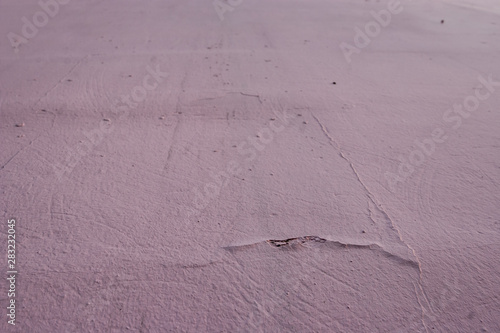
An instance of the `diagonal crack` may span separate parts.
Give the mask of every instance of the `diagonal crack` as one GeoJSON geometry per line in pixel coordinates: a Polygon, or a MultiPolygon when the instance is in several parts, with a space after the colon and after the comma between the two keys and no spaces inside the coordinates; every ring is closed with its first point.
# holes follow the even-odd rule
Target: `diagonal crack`
{"type": "MultiPolygon", "coordinates": [[[[313,117],[320,126],[322,131],[329,141],[330,145],[338,150],[340,157],[346,161],[355,175],[358,181],[364,189],[369,199],[373,204],[376,208],[384,217],[390,224],[391,228],[396,231],[398,237],[403,244],[410,250],[414,257],[418,266],[419,276],[417,283],[430,309],[430,304],[428,300],[425,292],[422,285],[423,278],[423,274],[422,265],[420,260],[414,248],[412,247],[405,241],[399,228],[394,222],[388,214],[377,201],[372,193],[363,181],[360,176],[351,160],[344,154],[340,146],[330,135],[327,129],[316,116],[312,114],[313,117]]],[[[420,299],[419,302],[420,305],[420,299]]]]}
{"type": "MultiPolygon", "coordinates": [[[[164,171],[168,171],[168,170],[170,166],[170,162],[172,155],[174,146],[175,146],[179,129],[182,119],[182,117],[178,117],[173,131],[172,138],[172,142],[169,148],[167,155],[167,157],[164,168],[164,171]]],[[[186,83],[187,77],[187,73],[183,78],[181,82],[181,86],[179,94],[177,97],[176,108],[175,106],[176,112],[179,116],[181,114],[180,110],[182,109],[181,96],[183,90],[184,92],[185,81],[186,83]]]]}
{"type": "Polygon", "coordinates": [[[27,148],[35,142],[39,137],[39,136],[37,137],[31,141],[30,142],[30,143],[25,146],[18,151],[11,157],[1,166],[0,165],[0,170],[3,170],[16,156],[27,148]]]}
{"type": "MultiPolygon", "coordinates": [[[[424,306],[423,306],[419,296],[418,295],[417,287],[414,283],[415,294],[416,298],[421,310],[421,322],[426,332],[428,332],[428,329],[426,324],[425,323],[425,316],[426,310],[424,306]]],[[[421,287],[419,284],[419,288],[421,289],[421,287]]]]}

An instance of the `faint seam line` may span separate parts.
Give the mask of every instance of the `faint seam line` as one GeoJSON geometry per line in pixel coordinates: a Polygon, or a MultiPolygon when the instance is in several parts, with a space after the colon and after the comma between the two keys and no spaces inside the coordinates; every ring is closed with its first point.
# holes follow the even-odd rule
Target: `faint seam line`
{"type": "MultiPolygon", "coordinates": [[[[287,301],[277,293],[273,292],[274,297],[270,298],[271,302],[275,304],[275,309],[278,308],[284,307],[286,304],[298,310],[303,312],[307,315],[309,314],[305,310],[300,308],[296,305],[292,303],[287,301]],[[278,299],[279,301],[275,300],[278,299]]],[[[249,280],[251,284],[253,284],[255,289],[260,290],[259,286],[256,281],[255,281],[247,274],[243,272],[244,267],[234,253],[231,254],[235,260],[235,263],[239,266],[240,270],[230,265],[228,266],[235,271],[245,276],[249,280]]],[[[258,311],[275,320],[279,324],[281,324],[280,320],[275,316],[278,316],[274,314],[275,310],[270,312],[264,309],[266,311],[263,311],[259,308],[257,308],[258,311]]],[[[318,320],[318,323],[327,328],[329,326],[318,320]]],[[[328,273],[322,272],[334,280],[337,281],[336,279],[327,274],[328,273]]],[[[300,282],[297,282],[293,288],[295,289],[300,282]]],[[[349,287],[351,288],[357,291],[354,287],[349,287]]],[[[309,272],[306,277],[307,277],[311,274],[309,272]]],[[[240,293],[241,295],[241,290],[238,290],[240,293]]],[[[314,267],[310,264],[307,265],[314,267]]],[[[251,304],[248,300],[246,301],[251,304]]]]}
{"type": "Polygon", "coordinates": [[[30,274],[36,274],[39,276],[40,276],[47,273],[70,274],[76,274],[80,275],[85,274],[98,274],[107,273],[107,271],[95,271],[89,272],[85,270],[79,271],[64,271],[46,270],[42,270],[38,271],[30,271],[30,274]]]}
{"type": "Polygon", "coordinates": [[[86,56],[82,58],[65,74],[59,79],[57,83],[44,94],[34,105],[34,107],[36,107],[42,99],[43,99],[48,96],[49,93],[51,92],[62,83],[63,79],[65,78],[73,72],[83,61],[89,57],[89,55],[86,55],[86,56]]]}
{"type": "Polygon", "coordinates": [[[358,295],[362,293],[357,289],[355,287],[351,286],[346,282],[341,280],[341,279],[334,277],[327,272],[317,266],[306,262],[307,265],[316,269],[321,272],[327,276],[331,279],[338,283],[355,291],[358,295]]]}
{"type": "MultiPolygon", "coordinates": [[[[256,290],[260,290],[259,284],[254,281],[249,275],[244,273],[243,267],[237,258],[233,255],[235,262],[241,269],[239,269],[229,264],[228,268],[229,268],[247,278],[247,279],[254,288],[256,290]]],[[[256,301],[252,302],[247,296],[249,296],[244,288],[237,288],[236,290],[248,304],[253,306],[255,302],[255,304],[260,305],[256,301]]],[[[270,313],[266,309],[265,312],[261,310],[262,306],[256,306],[258,311],[259,312],[264,313],[266,317],[270,317],[274,319],[279,325],[279,321],[270,313]]],[[[275,297],[272,297],[271,300],[275,305],[280,305],[276,300],[275,302],[275,297]]],[[[274,296],[278,296],[276,293],[274,296]]]]}
{"type": "Polygon", "coordinates": [[[488,243],[484,244],[480,244],[476,246],[465,246],[463,247],[453,246],[442,248],[429,248],[429,250],[436,251],[449,251],[450,249],[453,250],[462,250],[479,249],[483,247],[487,247],[491,245],[498,245],[498,243],[488,243]]]}
{"type": "MultiPolygon", "coordinates": [[[[308,304],[312,307],[314,308],[314,306],[308,302],[298,295],[297,294],[297,298],[303,302],[304,303],[308,304]]],[[[362,321],[363,322],[368,326],[369,326],[369,324],[367,320],[362,318],[358,316],[357,315],[358,320],[362,321]]],[[[318,309],[318,311],[319,311],[325,315],[325,316],[330,317],[331,317],[331,314],[325,313],[325,312],[318,309]]],[[[303,281],[300,282],[300,283],[307,288],[308,287],[306,283],[303,281]]],[[[305,277],[308,278],[310,274],[309,274],[305,277]]]]}
{"type": "Polygon", "coordinates": [[[223,263],[223,261],[210,261],[210,262],[202,264],[195,264],[183,265],[179,264],[174,266],[177,267],[185,269],[195,269],[207,267],[213,265],[220,263],[223,263]]]}
{"type": "Polygon", "coordinates": [[[133,237],[126,234],[126,232],[120,230],[119,228],[113,227],[107,224],[102,222],[94,221],[93,224],[95,225],[99,225],[104,227],[115,231],[118,235],[122,235],[127,239],[133,244],[136,244],[140,246],[140,245],[136,238],[133,237]]]}
{"type": "MultiPolygon", "coordinates": [[[[318,305],[317,307],[306,300],[298,294],[296,296],[299,301],[308,306],[316,310],[320,313],[324,315],[326,318],[331,320],[331,314],[329,314],[326,312],[320,309],[318,305]]],[[[305,286],[307,286],[303,281],[299,283],[305,286]]],[[[302,310],[308,314],[307,309],[302,310]]],[[[328,328],[328,325],[322,323],[324,326],[328,328]]],[[[320,320],[318,317],[318,321],[320,320]]]]}
{"type": "MultiPolygon", "coordinates": [[[[241,274],[241,275],[246,277],[256,290],[261,290],[258,283],[247,274],[244,271],[244,267],[241,263],[239,259],[233,254],[235,253],[231,253],[231,255],[235,260],[234,262],[238,265],[239,269],[230,264],[229,263],[228,268],[232,269],[233,271],[241,274]]],[[[280,302],[275,300],[278,299],[282,300],[277,293],[273,292],[273,296],[276,296],[270,299],[273,304],[276,305],[281,306],[280,302]]],[[[266,312],[266,316],[269,316],[275,320],[279,323],[278,319],[273,315],[267,311],[266,312]]],[[[239,288],[237,289],[242,295],[242,291],[239,288]]],[[[246,296],[241,295],[244,297],[246,296]]],[[[251,302],[248,303],[251,304],[251,302]]]]}
{"type": "Polygon", "coordinates": [[[382,208],[377,203],[374,196],[361,179],[356,169],[353,164],[344,154],[342,150],[338,144],[329,134],[326,128],[314,114],[312,114],[313,118],[317,121],[320,126],[323,133],[329,140],[329,144],[331,145],[339,151],[339,155],[346,161],[348,162],[358,181],[362,186],[366,192],[369,198],[375,206],[384,216],[390,223],[392,227],[397,233],[400,240],[412,253],[416,260],[418,265],[419,275],[418,284],[430,309],[430,304],[423,289],[422,285],[423,277],[422,266],[421,262],[414,249],[410,245],[405,242],[399,229],[394,222],[389,216],[386,211],[382,208]]]}
{"type": "Polygon", "coordinates": [[[60,212],[56,212],[50,211],[50,214],[60,215],[69,216],[75,217],[79,217],[78,215],[70,214],[71,213],[60,212]]]}
{"type": "MultiPolygon", "coordinates": [[[[303,312],[306,315],[310,316],[310,317],[315,319],[314,315],[309,313],[308,313],[306,309],[302,309],[297,305],[292,302],[288,302],[287,305],[290,305],[288,306],[293,307],[299,311],[303,312]]],[[[320,324],[327,329],[332,328],[328,326],[330,325],[325,324],[323,321],[318,319],[319,320],[315,320],[317,321],[315,322],[320,324]]],[[[335,320],[334,318],[333,320],[335,320]]]]}

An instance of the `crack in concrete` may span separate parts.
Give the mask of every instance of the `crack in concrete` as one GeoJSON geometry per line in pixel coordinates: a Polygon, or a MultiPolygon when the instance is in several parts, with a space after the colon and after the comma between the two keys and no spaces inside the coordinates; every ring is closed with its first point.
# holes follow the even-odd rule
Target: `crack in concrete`
{"type": "Polygon", "coordinates": [[[250,94],[245,93],[241,92],[240,93],[241,95],[250,97],[254,97],[258,98],[258,99],[261,105],[262,103],[263,105],[263,102],[260,97],[260,95],[250,94]]]}
{"type": "MultiPolygon", "coordinates": [[[[414,283],[414,289],[416,298],[421,310],[421,322],[426,332],[428,332],[428,329],[425,323],[425,316],[426,310],[424,306],[422,304],[418,295],[418,293],[416,285],[414,283]]],[[[419,285],[420,289],[421,289],[420,283],[419,285]]]]}
{"type": "MultiPolygon", "coordinates": [[[[172,136],[172,141],[167,154],[167,158],[163,170],[167,172],[170,166],[170,161],[172,156],[174,145],[175,145],[177,140],[176,137],[177,137],[181,121],[182,121],[182,117],[177,117],[177,121],[174,128],[172,136]]],[[[183,78],[180,85],[180,90],[175,107],[177,115],[180,116],[182,107],[181,98],[182,91],[184,91],[185,84],[187,77],[187,73],[183,78]]]]}
{"type": "MultiPolygon", "coordinates": [[[[401,231],[388,214],[377,202],[373,194],[362,180],[354,165],[349,158],[346,157],[342,150],[340,146],[330,135],[326,128],[316,116],[312,114],[313,117],[320,126],[321,130],[328,139],[331,146],[337,149],[341,158],[345,160],[349,165],[351,169],[355,175],[358,181],[361,185],[365,191],[369,199],[373,204],[376,208],[384,217],[390,224],[391,228],[396,231],[399,239],[412,253],[416,261],[419,273],[419,277],[417,282],[420,289],[430,309],[430,304],[427,297],[422,285],[423,279],[423,274],[422,265],[420,259],[417,254],[414,248],[409,245],[403,238],[401,231]]],[[[371,214],[369,214],[370,219],[373,221],[371,214]]],[[[370,208],[369,211],[371,213],[370,208]]],[[[420,305],[420,299],[419,302],[420,305]]]]}
{"type": "Polygon", "coordinates": [[[327,240],[316,236],[302,236],[304,237],[290,238],[283,240],[267,240],[268,243],[276,247],[280,247],[286,245],[290,245],[294,243],[297,243],[302,244],[308,241],[323,243],[327,240]]]}
{"type": "Polygon", "coordinates": [[[314,245],[319,244],[323,244],[330,247],[348,249],[348,248],[361,249],[366,249],[379,252],[386,257],[399,263],[399,264],[406,265],[416,268],[418,268],[418,262],[412,260],[393,253],[385,249],[380,245],[374,242],[364,244],[343,242],[336,240],[330,240],[316,236],[300,236],[302,237],[297,237],[280,240],[272,239],[249,244],[237,245],[222,247],[224,249],[233,253],[235,252],[242,251],[261,244],[266,243],[274,247],[279,248],[283,247],[284,249],[291,250],[296,250],[300,247],[309,245],[311,242],[314,245]]]}

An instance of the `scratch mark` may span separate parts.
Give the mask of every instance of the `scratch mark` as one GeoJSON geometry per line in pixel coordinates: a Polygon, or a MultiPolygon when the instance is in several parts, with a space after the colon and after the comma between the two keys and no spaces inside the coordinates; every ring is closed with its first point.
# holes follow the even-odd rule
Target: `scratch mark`
{"type": "Polygon", "coordinates": [[[350,285],[346,282],[337,277],[335,277],[331,275],[326,271],[322,269],[316,265],[311,264],[307,264],[311,267],[316,269],[334,281],[343,285],[354,291],[358,294],[361,294],[360,290],[350,285]]]}
{"type": "Polygon", "coordinates": [[[16,156],[27,148],[35,142],[38,138],[38,137],[28,143],[29,144],[22,148],[18,151],[10,158],[0,167],[0,170],[4,169],[16,156]]]}
{"type": "Polygon", "coordinates": [[[210,262],[202,264],[198,264],[182,265],[175,265],[178,267],[182,268],[191,269],[202,268],[210,266],[215,264],[222,263],[222,261],[210,261],[210,262]]]}
{"type": "MultiPolygon", "coordinates": [[[[176,139],[181,121],[182,117],[178,117],[178,120],[173,131],[172,138],[172,142],[169,148],[166,161],[165,164],[164,171],[168,171],[170,165],[169,165],[173,150],[173,148],[176,143],[176,139]]],[[[181,115],[180,114],[181,106],[181,95],[184,88],[187,77],[187,73],[183,79],[180,85],[180,91],[178,96],[177,97],[176,110],[177,114],[181,115]]]]}

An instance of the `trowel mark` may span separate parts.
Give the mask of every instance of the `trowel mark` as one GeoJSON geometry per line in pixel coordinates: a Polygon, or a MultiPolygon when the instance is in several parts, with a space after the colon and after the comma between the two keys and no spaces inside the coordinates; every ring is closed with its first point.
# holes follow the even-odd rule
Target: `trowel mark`
{"type": "MultiPolygon", "coordinates": [[[[395,254],[382,246],[372,241],[353,241],[331,240],[317,236],[310,235],[283,239],[269,239],[245,244],[229,246],[222,248],[232,254],[242,271],[248,262],[253,260],[252,252],[258,253],[259,260],[269,255],[274,260],[281,262],[283,258],[276,257],[276,253],[287,254],[288,264],[284,261],[284,267],[280,266],[282,271],[286,270],[286,267],[290,267],[301,272],[295,284],[288,285],[291,280],[284,283],[288,287],[283,290],[294,291],[299,302],[304,306],[311,306],[298,292],[300,284],[306,285],[303,281],[312,281],[311,275],[321,274],[358,294],[362,293],[355,285],[328,270],[332,257],[339,255],[344,251],[363,250],[373,251],[376,256],[380,255],[389,259],[397,264],[408,266],[413,270],[418,271],[418,264],[409,253],[407,257],[395,254]],[[323,255],[318,261],[318,255],[323,255]]],[[[255,308],[255,313],[251,315],[250,320],[260,320],[256,323],[257,329],[261,328],[266,318],[271,318],[280,324],[280,316],[276,311],[287,306],[301,311],[303,308],[277,292],[273,297],[268,297],[255,308]]],[[[257,282],[253,281],[254,286],[257,291],[263,288],[257,282]]],[[[320,325],[331,325],[326,320],[320,325]]],[[[248,278],[248,273],[241,273],[248,278]]],[[[326,313],[322,313],[322,317],[327,315],[326,313]]],[[[366,257],[360,255],[359,258],[366,257]]]]}

